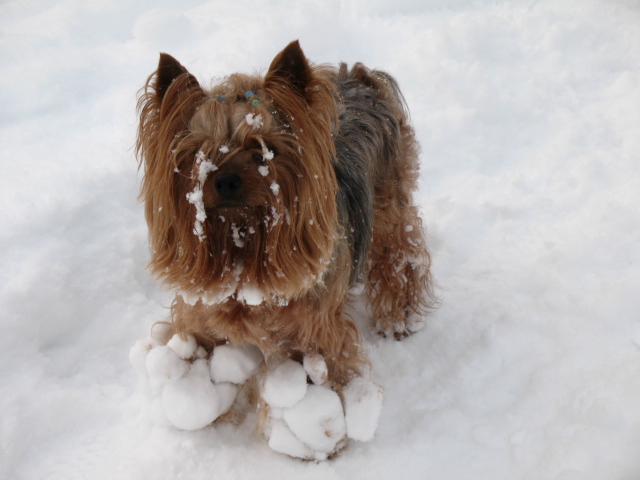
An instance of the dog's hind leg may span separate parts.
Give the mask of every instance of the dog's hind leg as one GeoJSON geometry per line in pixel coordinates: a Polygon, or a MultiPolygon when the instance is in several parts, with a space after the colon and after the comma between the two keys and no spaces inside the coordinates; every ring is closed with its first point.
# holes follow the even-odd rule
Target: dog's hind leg
{"type": "Polygon", "coordinates": [[[382,180],[380,175],[375,191],[375,206],[373,236],[368,255],[367,291],[377,331],[384,336],[392,336],[399,339],[421,329],[424,324],[424,316],[436,304],[430,270],[430,257],[417,207],[413,204],[412,193],[416,187],[418,175],[417,147],[411,127],[401,120],[398,156],[390,162],[382,180]]]}

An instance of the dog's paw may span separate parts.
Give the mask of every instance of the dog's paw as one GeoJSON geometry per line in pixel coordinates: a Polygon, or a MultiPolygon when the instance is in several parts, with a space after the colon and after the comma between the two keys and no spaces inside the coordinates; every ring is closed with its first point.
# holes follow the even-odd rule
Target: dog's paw
{"type": "Polygon", "coordinates": [[[261,395],[268,412],[268,417],[265,433],[270,447],[275,451],[306,460],[322,461],[335,455],[346,445],[349,438],[360,441],[370,441],[373,437],[377,426],[382,404],[382,390],[371,382],[361,377],[355,378],[343,389],[343,401],[338,393],[326,385],[326,365],[322,357],[317,355],[306,357],[302,365],[292,360],[287,360],[268,373],[264,380],[261,395]],[[312,383],[308,385],[307,374],[312,383]]]}
{"type": "Polygon", "coordinates": [[[263,360],[261,352],[253,347],[242,347],[223,345],[215,347],[211,355],[189,335],[183,338],[176,334],[167,339],[166,331],[157,339],[152,332],[152,336],[145,340],[138,341],[131,350],[130,357],[132,363],[147,386],[150,399],[150,412],[153,422],[160,425],[169,425],[184,430],[197,430],[205,427],[230,410],[242,385],[254,374],[263,360]]]}
{"type": "Polygon", "coordinates": [[[425,318],[421,315],[414,312],[408,312],[404,320],[392,322],[390,325],[383,325],[379,322],[376,326],[377,333],[384,338],[392,338],[397,340],[401,340],[423,329],[426,323],[425,318]]]}

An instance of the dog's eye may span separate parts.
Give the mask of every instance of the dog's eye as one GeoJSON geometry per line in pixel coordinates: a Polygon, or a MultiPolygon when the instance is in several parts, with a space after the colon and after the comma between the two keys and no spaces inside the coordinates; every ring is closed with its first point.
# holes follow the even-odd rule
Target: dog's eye
{"type": "Polygon", "coordinates": [[[262,153],[258,152],[254,152],[252,155],[252,160],[257,163],[262,163],[264,162],[263,155],[262,153]]]}

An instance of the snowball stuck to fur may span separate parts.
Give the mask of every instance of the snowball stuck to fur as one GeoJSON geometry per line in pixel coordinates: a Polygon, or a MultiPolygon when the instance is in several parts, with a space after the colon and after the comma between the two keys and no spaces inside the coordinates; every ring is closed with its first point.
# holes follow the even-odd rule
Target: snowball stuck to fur
{"type": "Polygon", "coordinates": [[[328,379],[328,369],[323,357],[318,354],[313,355],[306,355],[303,360],[303,366],[306,372],[313,383],[317,385],[323,384],[328,379]]]}
{"type": "Polygon", "coordinates": [[[235,400],[238,392],[238,388],[234,385],[230,383],[218,383],[213,385],[216,391],[219,399],[218,412],[216,418],[228,412],[235,400]]]}
{"type": "Polygon", "coordinates": [[[204,347],[200,346],[198,346],[194,353],[194,357],[197,359],[203,359],[208,357],[208,353],[206,349],[204,347]]]}
{"type": "Polygon", "coordinates": [[[153,342],[149,339],[144,340],[138,340],[133,346],[130,350],[129,355],[129,359],[134,368],[138,373],[139,375],[146,376],[147,374],[146,359],[149,352],[153,347],[153,342]]]}
{"type": "Polygon", "coordinates": [[[205,427],[229,409],[235,398],[237,391],[236,387],[230,384],[224,384],[214,385],[210,379],[207,362],[202,358],[193,363],[190,371],[182,378],[165,386],[162,397],[162,404],[168,420],[177,428],[185,430],[195,430],[205,427]]]}
{"type": "Polygon", "coordinates": [[[296,437],[311,448],[316,453],[323,453],[328,455],[334,451],[339,441],[345,437],[346,427],[342,405],[341,401],[337,393],[324,386],[316,385],[310,385],[307,390],[307,394],[294,406],[284,411],[283,418],[289,428],[296,437]]]}
{"type": "Polygon", "coordinates": [[[198,346],[195,339],[192,335],[187,335],[183,341],[179,334],[176,334],[167,342],[167,346],[173,350],[179,357],[183,359],[187,359],[191,358],[194,354],[198,346]]]}
{"type": "Polygon", "coordinates": [[[264,300],[264,296],[261,290],[258,287],[246,285],[237,291],[237,297],[238,301],[244,302],[248,305],[256,306],[261,304],[264,300]]]}
{"type": "Polygon", "coordinates": [[[245,117],[247,124],[251,126],[255,129],[257,129],[263,126],[263,120],[262,115],[258,114],[248,113],[245,117]]]}
{"type": "Polygon", "coordinates": [[[147,371],[151,380],[160,383],[169,382],[177,380],[185,374],[189,368],[189,364],[180,358],[172,349],[167,346],[160,346],[152,349],[147,355],[145,364],[147,371]]]}
{"type": "Polygon", "coordinates": [[[263,388],[261,393],[263,398],[270,406],[278,408],[285,408],[292,407],[302,399],[307,391],[307,375],[301,364],[292,360],[287,360],[281,364],[268,374],[264,382],[263,388]]]}
{"type": "Polygon", "coordinates": [[[305,459],[312,459],[314,456],[310,448],[302,442],[293,434],[284,421],[272,418],[271,431],[268,442],[269,447],[275,451],[281,453],[294,457],[305,459]]]}
{"type": "Polygon", "coordinates": [[[368,441],[372,439],[376,431],[382,406],[383,393],[382,388],[368,380],[361,377],[358,377],[351,380],[343,390],[344,403],[347,434],[350,438],[360,441],[368,441]]]}
{"type": "Polygon", "coordinates": [[[150,334],[150,338],[158,345],[166,345],[169,339],[174,335],[174,329],[169,323],[159,322],[154,324],[151,328],[150,334]]]}
{"type": "Polygon", "coordinates": [[[254,373],[263,360],[263,355],[257,347],[251,346],[242,346],[220,345],[214,349],[210,362],[210,369],[211,377],[215,383],[226,382],[230,382],[236,384],[242,384],[254,373]]]}

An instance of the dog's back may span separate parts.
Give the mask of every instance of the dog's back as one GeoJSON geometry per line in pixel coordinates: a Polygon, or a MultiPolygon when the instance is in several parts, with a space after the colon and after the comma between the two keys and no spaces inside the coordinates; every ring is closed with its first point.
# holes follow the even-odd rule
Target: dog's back
{"type": "Polygon", "coordinates": [[[353,266],[351,284],[357,282],[362,272],[373,231],[373,221],[376,204],[382,203],[389,194],[403,196],[402,192],[394,191],[400,188],[402,177],[407,175],[407,166],[417,175],[417,152],[403,97],[394,78],[385,72],[369,69],[359,62],[350,69],[343,62],[337,70],[334,82],[338,95],[337,106],[339,123],[335,143],[337,158],[334,163],[339,186],[338,201],[342,224],[345,228],[352,252],[353,266]]]}

